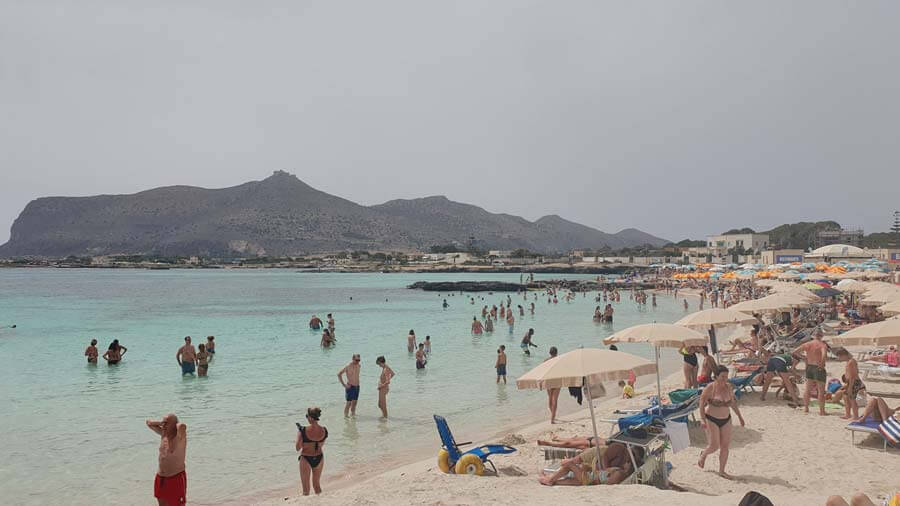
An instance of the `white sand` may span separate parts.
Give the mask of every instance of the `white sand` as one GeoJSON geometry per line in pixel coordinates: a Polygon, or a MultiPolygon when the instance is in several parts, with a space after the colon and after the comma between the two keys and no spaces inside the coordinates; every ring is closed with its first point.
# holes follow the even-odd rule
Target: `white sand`
{"type": "MultiPolygon", "coordinates": [[[[760,402],[758,392],[743,396],[740,406],[748,426],[735,428],[727,470],[738,479],[731,481],[722,478],[712,471],[718,468],[718,453],[709,457],[704,471],[697,467],[697,458],[707,439],[699,425],[690,427],[692,447],[674,455],[667,451],[668,460],[675,466],[669,479],[690,492],[679,492],[638,485],[575,487],[545,487],[536,482],[544,460],[535,443],[535,439],[590,434],[590,419],[587,409],[565,417],[563,423],[552,426],[545,422],[514,432],[528,442],[517,445],[518,453],[493,457],[501,476],[470,477],[443,474],[437,469],[435,456],[353,482],[327,483],[322,497],[294,496],[274,498],[258,504],[374,505],[378,504],[407,505],[555,504],[657,504],[695,506],[710,505],[736,505],[747,491],[755,490],[767,496],[776,504],[822,505],[830,494],[848,496],[860,491],[867,493],[876,503],[889,494],[900,490],[900,451],[883,452],[880,438],[858,434],[856,447],[851,445],[850,434],[838,412],[822,417],[789,407],[787,401],[773,399],[771,391],[767,402],[760,402]]],[[[637,400],[610,399],[594,402],[600,418],[614,418],[613,409],[645,405],[645,397],[655,391],[655,385],[642,388],[637,400]]],[[[867,381],[870,390],[900,393],[900,381],[867,381]]],[[[828,363],[829,377],[840,376],[844,364],[828,363]]],[[[666,384],[677,388],[681,378],[680,373],[668,377],[666,384]]],[[[598,425],[601,436],[608,434],[610,424],[598,425]]],[[[510,434],[498,434],[496,438],[483,442],[495,442],[510,434]]],[[[888,399],[889,406],[900,404],[899,399],[888,399]]],[[[466,435],[456,434],[458,440],[466,435]]]]}

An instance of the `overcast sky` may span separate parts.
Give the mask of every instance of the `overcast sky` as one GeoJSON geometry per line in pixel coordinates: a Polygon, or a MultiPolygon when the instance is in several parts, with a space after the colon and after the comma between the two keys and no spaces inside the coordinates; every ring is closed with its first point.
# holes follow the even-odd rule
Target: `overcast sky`
{"type": "Polygon", "coordinates": [[[114,1],[0,0],[0,242],[7,240],[11,223],[29,201],[40,196],[128,193],[175,183],[220,188],[266,177],[275,169],[286,169],[314,187],[365,204],[437,194],[532,219],[554,213],[608,232],[633,226],[668,239],[697,238],[743,225],[763,229],[786,222],[828,219],[874,231],[888,230],[893,210],[900,208],[900,1],[723,2],[477,1],[114,1]]]}

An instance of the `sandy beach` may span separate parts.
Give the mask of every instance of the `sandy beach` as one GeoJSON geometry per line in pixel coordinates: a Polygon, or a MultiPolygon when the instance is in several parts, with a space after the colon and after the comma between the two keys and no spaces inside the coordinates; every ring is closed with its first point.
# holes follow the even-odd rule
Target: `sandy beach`
{"type": "MultiPolygon", "coordinates": [[[[536,481],[544,462],[535,440],[589,434],[591,430],[588,409],[562,417],[563,423],[551,426],[547,421],[515,431],[496,434],[482,443],[503,441],[519,448],[516,454],[494,457],[500,476],[468,477],[440,473],[434,456],[355,480],[351,477],[327,484],[324,494],[318,497],[300,497],[295,493],[257,503],[265,506],[301,504],[337,505],[418,504],[445,505],[566,503],[571,504],[619,504],[716,505],[737,504],[746,492],[754,490],[766,495],[776,504],[823,504],[829,495],[849,496],[862,491],[877,502],[900,487],[900,456],[896,450],[882,451],[881,438],[856,436],[857,445],[853,447],[841,411],[831,411],[824,417],[788,406],[788,401],[774,399],[771,392],[765,402],[760,401],[758,388],[756,393],[745,395],[739,404],[748,425],[735,428],[727,471],[737,478],[733,482],[722,478],[712,471],[718,466],[717,454],[709,457],[705,471],[697,468],[697,458],[706,441],[705,432],[696,424],[690,425],[691,447],[676,454],[666,453],[673,467],[670,481],[688,490],[680,492],[639,485],[594,486],[590,487],[544,487],[536,481]]],[[[640,388],[635,399],[608,398],[594,401],[599,418],[614,418],[614,409],[644,406],[655,385],[647,385],[640,388]]],[[[871,380],[866,381],[870,390],[900,395],[900,382],[871,380]]],[[[675,373],[665,379],[664,388],[680,388],[681,374],[675,373]]],[[[840,376],[844,363],[828,362],[829,377],[840,376]]],[[[597,427],[602,436],[608,433],[611,425],[602,423],[597,427]]],[[[892,406],[900,402],[894,397],[887,402],[892,406]]],[[[435,456],[439,446],[435,432],[435,456]]]]}

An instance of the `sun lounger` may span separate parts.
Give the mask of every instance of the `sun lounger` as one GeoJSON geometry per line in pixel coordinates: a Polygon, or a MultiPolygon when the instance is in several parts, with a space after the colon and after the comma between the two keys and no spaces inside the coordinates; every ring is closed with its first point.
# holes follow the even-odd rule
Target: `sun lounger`
{"type": "Polygon", "coordinates": [[[851,443],[855,445],[855,432],[862,432],[868,434],[875,434],[883,440],[883,451],[887,451],[888,442],[879,431],[878,428],[881,422],[869,417],[864,420],[859,422],[852,422],[846,426],[847,430],[851,431],[851,443]]]}
{"type": "Polygon", "coordinates": [[[740,397],[743,393],[749,389],[749,391],[754,391],[754,379],[763,371],[764,367],[758,367],[749,375],[729,378],[729,382],[734,386],[736,397],[740,397]]]}
{"type": "MultiPolygon", "coordinates": [[[[693,412],[699,407],[699,394],[679,403],[675,404],[663,405],[661,410],[655,405],[641,410],[631,415],[614,419],[600,419],[599,421],[613,424],[611,431],[622,430],[631,427],[649,424],[655,418],[662,418],[663,421],[681,421],[686,423],[689,416],[693,417],[693,412]]],[[[616,413],[623,413],[626,411],[616,411],[616,413]]]]}

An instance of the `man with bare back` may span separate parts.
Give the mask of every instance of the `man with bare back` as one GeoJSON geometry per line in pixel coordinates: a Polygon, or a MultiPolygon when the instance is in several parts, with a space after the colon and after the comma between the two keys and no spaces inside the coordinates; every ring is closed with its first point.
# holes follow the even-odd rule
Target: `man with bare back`
{"type": "Polygon", "coordinates": [[[804,394],[804,412],[808,414],[811,394],[811,388],[814,382],[816,385],[820,416],[825,416],[825,389],[826,377],[825,360],[828,347],[826,343],[822,340],[823,334],[820,329],[815,329],[813,340],[803,344],[794,350],[793,354],[805,353],[807,382],[804,394]]]}

